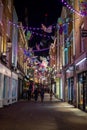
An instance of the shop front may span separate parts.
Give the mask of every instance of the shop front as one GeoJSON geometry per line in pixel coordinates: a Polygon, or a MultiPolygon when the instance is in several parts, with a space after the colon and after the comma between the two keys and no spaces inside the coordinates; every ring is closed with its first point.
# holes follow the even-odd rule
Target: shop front
{"type": "Polygon", "coordinates": [[[72,78],[68,78],[68,102],[71,104],[73,104],[74,92],[74,77],[70,77],[72,78]]]}
{"type": "Polygon", "coordinates": [[[3,107],[3,86],[4,80],[3,82],[4,76],[1,72],[0,74],[0,107],[3,107]]]}
{"type": "Polygon", "coordinates": [[[56,90],[55,94],[56,98],[59,98],[59,89],[60,85],[59,82],[59,78],[56,78],[56,90]]]}
{"type": "Polygon", "coordinates": [[[77,100],[78,108],[82,110],[87,112],[87,59],[85,54],[77,60],[75,66],[76,64],[76,71],[77,85],[77,100]]]}
{"type": "Polygon", "coordinates": [[[68,97],[67,96],[68,103],[73,104],[74,98],[75,97],[74,94],[74,67],[72,66],[70,67],[66,70],[66,81],[67,91],[67,95],[68,97]]]}
{"type": "Polygon", "coordinates": [[[56,81],[55,79],[56,83],[56,97],[60,99],[61,100],[63,100],[64,97],[63,94],[64,96],[63,92],[64,94],[63,88],[62,77],[62,73],[58,73],[56,77],[56,81]]]}
{"type": "Polygon", "coordinates": [[[19,70],[18,73],[18,99],[19,101],[22,97],[23,99],[23,86],[24,80],[24,76],[19,70]]]}
{"type": "Polygon", "coordinates": [[[83,72],[79,74],[78,75],[78,107],[83,110],[86,111],[87,111],[87,71],[86,71],[84,72],[83,72]]]}
{"type": "Polygon", "coordinates": [[[2,106],[10,104],[11,90],[11,71],[3,65],[1,63],[0,65],[0,107],[4,107],[2,106]]]}
{"type": "Polygon", "coordinates": [[[18,75],[16,73],[12,72],[11,80],[12,88],[12,103],[17,102],[18,96],[18,75]]]}
{"type": "Polygon", "coordinates": [[[3,100],[4,98],[3,103],[4,105],[8,105],[12,102],[10,102],[11,98],[11,77],[7,76],[8,75],[4,75],[4,82],[3,95],[3,100]]]}

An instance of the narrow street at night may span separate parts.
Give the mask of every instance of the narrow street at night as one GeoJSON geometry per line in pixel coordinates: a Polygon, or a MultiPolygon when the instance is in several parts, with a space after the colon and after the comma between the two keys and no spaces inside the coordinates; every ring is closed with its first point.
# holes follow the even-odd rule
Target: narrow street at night
{"type": "Polygon", "coordinates": [[[84,112],[78,109],[73,107],[74,106],[67,104],[69,103],[59,101],[57,98],[56,100],[54,96],[52,100],[53,101],[49,101],[49,94],[46,93],[45,96],[43,103],[40,102],[40,96],[39,98],[37,102],[36,102],[32,99],[31,101],[25,100],[21,100],[18,102],[0,109],[0,130],[87,130],[87,113],[84,112]]]}
{"type": "Polygon", "coordinates": [[[87,130],[87,0],[0,0],[0,130],[87,130]]]}

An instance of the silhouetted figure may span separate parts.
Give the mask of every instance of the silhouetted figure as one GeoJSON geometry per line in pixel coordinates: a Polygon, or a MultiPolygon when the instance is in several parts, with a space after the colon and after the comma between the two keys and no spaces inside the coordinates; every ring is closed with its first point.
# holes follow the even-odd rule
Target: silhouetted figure
{"type": "Polygon", "coordinates": [[[31,95],[33,86],[31,82],[30,83],[28,91],[28,100],[31,100],[31,95]]]}
{"type": "Polygon", "coordinates": [[[38,98],[38,90],[39,89],[35,88],[34,93],[34,98],[36,102],[38,98]]]}
{"type": "Polygon", "coordinates": [[[52,101],[53,92],[51,88],[50,93],[50,101],[52,101]]]}
{"type": "Polygon", "coordinates": [[[43,102],[44,98],[44,88],[41,88],[40,94],[41,98],[41,102],[43,102]]]}

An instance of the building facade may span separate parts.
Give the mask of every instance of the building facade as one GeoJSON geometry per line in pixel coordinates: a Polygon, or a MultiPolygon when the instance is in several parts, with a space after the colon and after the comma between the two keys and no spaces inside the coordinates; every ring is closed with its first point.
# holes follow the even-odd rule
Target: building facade
{"type": "MultiPolygon", "coordinates": [[[[19,77],[21,77],[18,72],[22,71],[21,72],[22,76],[22,79],[26,72],[27,74],[27,67],[26,69],[25,65],[27,62],[27,60],[25,64],[24,63],[24,55],[21,59],[21,55],[25,54],[23,52],[23,50],[19,56],[19,52],[18,54],[19,47],[18,36],[21,37],[18,33],[19,33],[18,17],[15,9],[13,4],[13,0],[0,0],[0,107],[2,107],[6,105],[13,104],[11,103],[17,102],[18,99],[19,89],[20,91],[19,87],[21,88],[22,85],[19,85],[19,77]],[[18,69],[18,65],[22,67],[20,67],[18,69]],[[21,60],[21,61],[19,60],[20,58],[21,60]],[[20,61],[20,63],[17,62],[20,61]]],[[[24,33],[22,36],[24,46],[23,47],[27,45],[25,40],[24,37],[24,33]]],[[[22,84],[21,82],[20,84],[22,84]]]]}
{"type": "MultiPolygon", "coordinates": [[[[85,4],[85,0],[81,1],[79,0],[74,1],[68,0],[66,5],[65,3],[61,14],[61,20],[59,19],[57,30],[57,54],[56,52],[57,57],[57,61],[56,63],[58,79],[58,84],[56,87],[58,90],[59,95],[62,93],[62,97],[63,101],[65,101],[84,111],[87,111],[87,43],[86,45],[87,39],[87,34],[86,36],[87,30],[87,20],[86,15],[83,16],[81,13],[82,10],[81,6],[84,6],[81,4],[85,4]],[[72,9],[68,7],[71,6],[72,8],[72,9]],[[61,86],[62,86],[62,91],[59,90],[61,90],[61,86]],[[61,80],[61,84],[60,83],[61,80]]],[[[85,12],[82,14],[86,14],[86,12],[85,12]]],[[[57,97],[60,99],[60,96],[59,96],[57,97]]]]}

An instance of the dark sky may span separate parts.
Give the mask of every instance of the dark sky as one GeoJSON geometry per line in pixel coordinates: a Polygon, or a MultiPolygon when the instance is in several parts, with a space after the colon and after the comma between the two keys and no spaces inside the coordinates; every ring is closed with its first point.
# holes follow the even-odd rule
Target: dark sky
{"type": "Polygon", "coordinates": [[[35,26],[40,26],[42,22],[43,24],[45,21],[47,25],[48,25],[52,24],[56,22],[58,17],[60,16],[61,9],[61,5],[60,1],[62,0],[14,0],[14,2],[16,9],[19,19],[20,20],[24,21],[25,19],[25,15],[29,16],[28,17],[28,20],[29,26],[33,26],[37,27],[35,26]],[[25,9],[27,9],[26,15],[25,13],[25,9]],[[47,19],[45,15],[45,14],[47,14],[47,19]]]}
{"type": "MultiPolygon", "coordinates": [[[[37,27],[41,28],[41,25],[42,23],[46,25],[47,26],[55,24],[53,25],[55,25],[57,21],[58,17],[60,17],[62,5],[60,1],[62,0],[14,0],[14,3],[18,17],[19,21],[22,21],[24,26],[26,26],[27,23],[29,27],[34,27],[38,28],[37,27]],[[27,21],[26,19],[27,17],[27,21]]],[[[41,37],[37,38],[37,36],[34,36],[30,42],[29,40],[29,45],[31,46],[35,46],[36,43],[34,42],[40,42],[41,40],[45,40],[44,41],[46,40],[49,41],[44,43],[44,47],[42,48],[46,48],[49,47],[50,44],[48,43],[52,41],[50,41],[41,37]],[[40,40],[37,40],[38,39],[40,40]]],[[[45,53],[47,55],[48,53],[49,52],[45,53]]],[[[41,52],[40,54],[42,54],[41,52]]]]}

